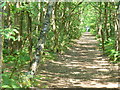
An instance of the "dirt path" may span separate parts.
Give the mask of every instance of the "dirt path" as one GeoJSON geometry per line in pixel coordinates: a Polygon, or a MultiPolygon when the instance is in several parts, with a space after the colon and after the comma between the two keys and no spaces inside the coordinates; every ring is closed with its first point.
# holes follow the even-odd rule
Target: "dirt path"
{"type": "Polygon", "coordinates": [[[53,61],[52,60],[47,62],[40,68],[42,69],[40,74],[45,77],[42,77],[40,86],[38,87],[41,87],[41,85],[45,85],[49,86],[46,88],[118,88],[118,67],[117,65],[113,65],[108,62],[106,57],[104,57],[100,51],[99,51],[97,46],[96,46],[98,42],[95,40],[95,36],[92,35],[88,32],[86,32],[79,40],[75,40],[72,48],[69,48],[67,52],[64,55],[60,55],[58,59],[59,60],[53,61]]]}

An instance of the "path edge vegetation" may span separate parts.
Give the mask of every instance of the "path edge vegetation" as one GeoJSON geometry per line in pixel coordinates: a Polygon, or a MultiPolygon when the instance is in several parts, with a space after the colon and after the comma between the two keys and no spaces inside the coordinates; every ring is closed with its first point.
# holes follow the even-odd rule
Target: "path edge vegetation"
{"type": "Polygon", "coordinates": [[[1,13],[0,13],[2,21],[0,29],[0,58],[3,64],[2,69],[2,87],[5,88],[25,88],[35,86],[31,84],[36,80],[33,80],[34,76],[37,75],[37,69],[45,57],[49,59],[53,59],[56,53],[62,53],[70,42],[72,38],[73,39],[79,38],[85,30],[85,28],[88,24],[90,26],[91,30],[96,36],[100,41],[100,45],[102,48],[104,54],[108,55],[111,61],[115,63],[116,63],[120,61],[120,2],[89,2],[83,3],[85,2],[78,2],[74,3],[72,2],[57,2],[53,3],[53,2],[48,3],[44,2],[36,3],[38,2],[0,2],[0,9],[1,13]],[[24,73],[18,71],[22,71],[21,67],[22,68],[26,68],[26,64],[27,66],[27,71],[24,73]],[[87,12],[89,9],[93,11],[95,12],[93,13],[87,12]],[[17,83],[16,79],[18,79],[17,83]],[[91,16],[94,15],[93,17],[91,16]]]}

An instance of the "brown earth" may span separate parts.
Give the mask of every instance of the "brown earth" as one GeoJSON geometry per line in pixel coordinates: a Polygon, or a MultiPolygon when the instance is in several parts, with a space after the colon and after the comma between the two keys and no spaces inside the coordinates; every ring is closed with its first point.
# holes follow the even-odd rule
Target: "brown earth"
{"type": "Polygon", "coordinates": [[[88,32],[87,32],[78,40],[74,40],[74,43],[72,43],[72,47],[70,48],[68,48],[67,52],[63,55],[59,55],[57,60],[50,60],[45,63],[41,68],[41,70],[40,75],[44,76],[39,80],[37,80],[41,82],[40,83],[38,86],[41,88],[41,87],[45,86],[45,88],[118,88],[118,86],[120,87],[118,84],[118,77],[119,79],[118,72],[118,66],[119,65],[110,63],[107,57],[103,56],[102,53],[97,46],[98,42],[92,34],[88,32]]]}

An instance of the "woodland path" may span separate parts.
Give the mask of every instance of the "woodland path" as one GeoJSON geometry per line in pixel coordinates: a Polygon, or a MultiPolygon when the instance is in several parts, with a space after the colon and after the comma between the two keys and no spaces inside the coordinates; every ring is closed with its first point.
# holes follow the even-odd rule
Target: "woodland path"
{"type": "Polygon", "coordinates": [[[41,75],[43,76],[41,80],[39,81],[41,82],[39,86],[39,87],[46,86],[48,86],[45,88],[118,88],[118,65],[114,65],[110,63],[106,57],[102,55],[102,52],[98,50],[98,45],[97,47],[98,42],[92,34],[88,32],[87,32],[78,40],[74,40],[74,43],[72,43],[72,47],[67,49],[69,50],[63,55],[59,55],[58,59],[53,61],[54,60],[47,61],[41,68],[40,76],[41,75]]]}

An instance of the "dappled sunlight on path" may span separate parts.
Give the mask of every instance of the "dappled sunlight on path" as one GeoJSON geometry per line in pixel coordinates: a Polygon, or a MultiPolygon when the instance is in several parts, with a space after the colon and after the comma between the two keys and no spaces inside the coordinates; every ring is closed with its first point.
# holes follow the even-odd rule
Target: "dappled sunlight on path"
{"type": "Polygon", "coordinates": [[[51,60],[46,62],[41,68],[41,70],[40,74],[44,76],[44,78],[39,82],[43,83],[39,86],[40,88],[42,84],[48,85],[48,88],[86,88],[118,88],[118,65],[114,65],[107,61],[109,60],[104,56],[102,54],[98,49],[97,44],[98,43],[96,39],[95,41],[95,36],[92,35],[88,32],[87,32],[78,40],[74,40],[74,43],[71,43],[73,47],[67,49],[69,50],[63,55],[59,55],[58,59],[54,61],[51,60]],[[49,77],[48,79],[45,77],[49,77]]]}

